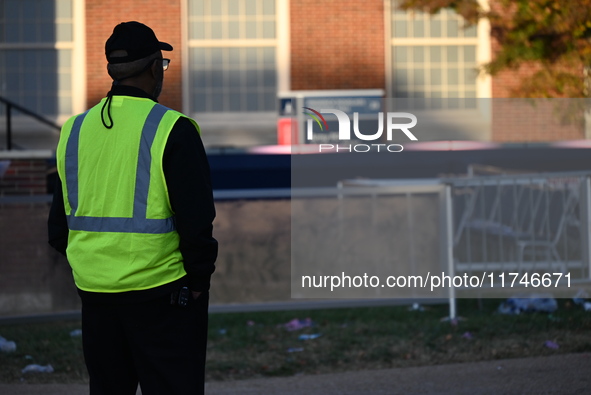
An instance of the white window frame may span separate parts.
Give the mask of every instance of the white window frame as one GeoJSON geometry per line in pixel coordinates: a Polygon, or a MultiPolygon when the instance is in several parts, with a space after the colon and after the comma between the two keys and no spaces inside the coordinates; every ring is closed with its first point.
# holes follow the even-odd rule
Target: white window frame
{"type": "MultiPolygon", "coordinates": [[[[85,12],[85,0],[72,0],[72,30],[73,40],[70,42],[38,43],[0,43],[0,50],[21,49],[51,49],[62,50],[67,49],[71,51],[71,86],[72,104],[71,113],[67,114],[57,114],[57,116],[51,116],[43,115],[59,125],[63,124],[71,116],[86,111],[86,105],[87,84],[86,75],[86,55],[85,12]]],[[[30,131],[46,129],[47,127],[25,115],[12,114],[13,126],[13,130],[25,130],[30,131]]],[[[6,119],[3,115],[2,122],[6,119]]],[[[6,98],[10,101],[10,96],[6,98]]]]}
{"type": "Polygon", "coordinates": [[[86,0],[73,0],[73,33],[74,37],[72,53],[72,97],[73,101],[72,106],[73,115],[86,111],[87,107],[87,77],[86,44],[86,10],[85,8],[86,0]]]}
{"type": "MultiPolygon", "coordinates": [[[[392,50],[395,46],[432,45],[464,45],[469,44],[476,45],[476,62],[479,67],[491,61],[491,51],[490,24],[488,20],[482,19],[477,23],[477,37],[473,38],[392,38],[392,0],[384,0],[384,17],[386,52],[385,61],[386,73],[386,91],[387,97],[393,97],[394,63],[392,56],[392,50]]],[[[492,98],[492,79],[489,75],[481,71],[476,81],[476,98],[492,98]]],[[[478,0],[480,5],[486,10],[489,10],[488,0],[478,0]]]]}
{"type": "Polygon", "coordinates": [[[268,126],[276,123],[277,111],[253,112],[219,112],[197,113],[193,112],[191,103],[189,54],[191,47],[260,47],[265,46],[274,47],[276,51],[275,63],[277,79],[277,91],[290,90],[290,27],[289,18],[290,0],[275,0],[276,18],[276,39],[258,39],[248,40],[244,39],[230,40],[213,39],[209,40],[198,40],[189,38],[189,29],[188,14],[189,0],[184,0],[181,5],[182,50],[182,73],[183,87],[182,92],[183,112],[192,117],[199,118],[200,122],[214,126],[218,125],[228,127],[247,124],[254,126],[261,125],[268,126]]]}
{"type": "MultiPolygon", "coordinates": [[[[428,131],[433,131],[422,136],[419,140],[426,141],[446,140],[458,138],[472,140],[489,141],[492,135],[491,123],[492,109],[492,78],[482,70],[481,66],[491,61],[491,47],[490,24],[488,20],[480,19],[476,27],[476,38],[434,38],[428,39],[396,38],[392,37],[392,0],[384,0],[384,16],[385,52],[386,98],[392,98],[395,94],[393,90],[394,68],[392,51],[395,45],[445,45],[476,44],[476,64],[481,70],[476,80],[476,108],[463,109],[425,110],[413,112],[428,131]],[[442,123],[455,132],[440,132],[442,123]]],[[[489,9],[489,0],[477,0],[484,11],[489,9]]]]}

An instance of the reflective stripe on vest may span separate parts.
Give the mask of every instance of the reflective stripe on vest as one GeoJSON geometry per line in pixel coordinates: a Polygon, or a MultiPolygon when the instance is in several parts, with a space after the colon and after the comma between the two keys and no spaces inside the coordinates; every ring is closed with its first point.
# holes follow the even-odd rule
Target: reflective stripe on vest
{"type": "Polygon", "coordinates": [[[174,216],[164,219],[147,219],[147,203],[150,183],[151,147],[160,122],[169,108],[156,104],[151,110],[142,129],[137,165],[132,218],[75,216],[78,205],[78,177],[79,143],[80,129],[87,112],[80,115],[75,119],[66,145],[65,162],[66,184],[71,211],[68,217],[68,225],[71,230],[95,232],[113,232],[157,234],[168,233],[175,230],[174,216]]]}

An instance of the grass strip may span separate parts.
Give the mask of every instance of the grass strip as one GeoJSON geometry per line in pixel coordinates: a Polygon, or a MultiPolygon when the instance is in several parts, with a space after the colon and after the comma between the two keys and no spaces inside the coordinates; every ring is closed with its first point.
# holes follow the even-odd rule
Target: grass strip
{"type": "MultiPolygon", "coordinates": [[[[397,367],[404,367],[550,355],[558,353],[591,352],[591,314],[568,300],[558,300],[559,308],[554,314],[535,313],[516,315],[503,315],[495,312],[501,300],[468,300],[458,300],[461,317],[457,322],[440,320],[448,314],[448,305],[424,306],[424,311],[411,311],[408,306],[348,308],[314,310],[210,314],[207,374],[207,380],[231,380],[301,374],[316,374],[397,367]],[[301,320],[310,319],[312,325],[291,332],[283,325],[297,318],[301,320]],[[308,335],[309,340],[301,340],[300,335],[308,335]]],[[[17,343],[17,352],[0,354],[0,382],[5,383],[25,381],[32,383],[80,383],[88,380],[82,354],[81,337],[70,337],[70,332],[80,328],[79,321],[9,325],[0,326],[0,336],[17,343]],[[22,369],[29,363],[51,364],[55,371],[51,373],[20,373],[22,369]]]]}

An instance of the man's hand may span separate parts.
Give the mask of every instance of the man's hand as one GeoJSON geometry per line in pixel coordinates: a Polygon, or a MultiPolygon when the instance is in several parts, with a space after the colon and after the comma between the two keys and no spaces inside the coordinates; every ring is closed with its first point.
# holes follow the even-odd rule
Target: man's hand
{"type": "Polygon", "coordinates": [[[194,301],[195,300],[201,295],[201,292],[197,291],[191,291],[194,301]]]}

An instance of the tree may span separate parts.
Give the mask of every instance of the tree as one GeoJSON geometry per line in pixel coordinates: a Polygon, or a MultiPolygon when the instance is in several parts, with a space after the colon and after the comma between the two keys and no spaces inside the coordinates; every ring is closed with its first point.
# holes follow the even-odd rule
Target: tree
{"type": "Polygon", "coordinates": [[[512,94],[517,97],[574,97],[578,98],[591,96],[591,0],[489,0],[490,9],[485,9],[479,5],[478,0],[402,0],[400,8],[407,10],[419,10],[433,14],[444,8],[451,8],[464,17],[469,25],[477,23],[480,18],[488,18],[491,26],[491,35],[498,45],[491,62],[484,66],[486,72],[493,75],[505,70],[518,68],[524,65],[532,65],[534,71],[530,78],[525,78],[512,94]]]}

